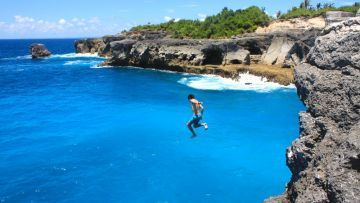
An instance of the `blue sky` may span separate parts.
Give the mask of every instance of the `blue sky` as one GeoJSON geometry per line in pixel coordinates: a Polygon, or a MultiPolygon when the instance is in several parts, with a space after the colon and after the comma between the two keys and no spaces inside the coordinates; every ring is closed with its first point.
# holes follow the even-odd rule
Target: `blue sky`
{"type": "MultiPolygon", "coordinates": [[[[82,37],[92,37],[101,36],[107,34],[114,34],[139,24],[164,22],[172,18],[177,19],[201,19],[208,15],[212,15],[217,13],[225,6],[232,9],[242,9],[254,5],[261,7],[265,7],[268,14],[273,15],[276,11],[280,10],[284,12],[294,6],[298,6],[302,0],[223,0],[219,1],[201,0],[174,0],[170,1],[162,0],[133,0],[129,1],[117,0],[103,0],[99,1],[79,0],[5,0],[1,3],[0,12],[0,38],[59,38],[82,37]]],[[[337,6],[353,4],[357,0],[312,0],[310,3],[314,5],[319,2],[331,2],[337,6]]]]}

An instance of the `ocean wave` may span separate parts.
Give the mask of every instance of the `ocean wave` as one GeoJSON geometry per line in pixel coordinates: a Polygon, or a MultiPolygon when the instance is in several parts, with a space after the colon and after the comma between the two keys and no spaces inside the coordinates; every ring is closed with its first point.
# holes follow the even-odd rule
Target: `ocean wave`
{"type": "Polygon", "coordinates": [[[101,65],[98,63],[96,64],[94,64],[89,68],[96,69],[111,68],[116,68],[118,67],[107,65],[101,65]]]}
{"type": "Polygon", "coordinates": [[[69,53],[65,54],[55,54],[50,56],[50,58],[103,58],[105,57],[100,57],[97,53],[91,54],[93,53],[69,53]]]}
{"type": "MultiPolygon", "coordinates": [[[[105,57],[101,57],[96,53],[93,54],[89,53],[69,53],[65,54],[54,54],[49,57],[45,57],[44,59],[55,58],[103,58],[105,57]]],[[[19,60],[30,59],[33,57],[30,55],[23,55],[25,56],[20,56],[4,58],[0,58],[0,60],[19,60]]]]}
{"type": "Polygon", "coordinates": [[[6,58],[0,58],[0,60],[18,60],[31,59],[32,58],[31,55],[25,55],[23,56],[10,57],[6,58]]]}
{"type": "Polygon", "coordinates": [[[293,85],[284,86],[274,82],[270,82],[265,78],[260,77],[246,73],[239,74],[239,80],[234,80],[220,77],[220,76],[205,75],[189,77],[184,77],[177,81],[181,84],[186,85],[192,88],[204,90],[247,90],[261,92],[268,92],[280,89],[295,89],[295,86],[293,85]]]}
{"type": "Polygon", "coordinates": [[[74,65],[95,65],[99,64],[99,61],[89,60],[91,61],[83,60],[74,60],[72,61],[66,61],[63,65],[67,66],[74,65]]]}

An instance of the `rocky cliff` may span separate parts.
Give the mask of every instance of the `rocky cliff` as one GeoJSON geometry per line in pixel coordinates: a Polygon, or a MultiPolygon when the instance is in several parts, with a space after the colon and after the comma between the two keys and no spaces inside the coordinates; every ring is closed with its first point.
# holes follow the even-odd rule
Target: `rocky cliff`
{"type": "Polygon", "coordinates": [[[315,45],[310,51],[305,62],[295,67],[295,81],[300,98],[308,107],[307,112],[300,112],[300,137],[292,143],[292,146],[287,149],[287,164],[293,174],[284,197],[269,200],[269,202],[312,202],[360,202],[360,73],[360,16],[346,21],[327,27],[316,40],[315,45]]]}
{"type": "Polygon", "coordinates": [[[314,46],[315,39],[324,27],[326,22],[332,23],[338,21],[338,15],[343,19],[348,18],[348,14],[344,12],[334,12],[327,15],[327,18],[319,17],[310,19],[300,18],[282,21],[275,21],[265,28],[258,29],[256,33],[252,33],[236,36],[230,39],[218,40],[212,40],[204,39],[200,40],[190,39],[174,39],[169,36],[163,31],[155,31],[145,30],[129,32],[125,32],[117,35],[111,35],[96,39],[89,39],[79,40],[75,42],[75,48],[77,53],[93,53],[97,52],[101,56],[105,56],[110,58],[102,65],[123,66],[135,66],[147,68],[165,69],[173,71],[197,73],[216,74],[227,77],[236,77],[240,71],[247,71],[253,74],[266,77],[270,80],[286,85],[293,82],[293,75],[287,73],[290,71],[281,69],[278,67],[291,68],[301,63],[309,52],[310,48],[314,46]],[[260,64],[261,66],[254,66],[254,64],[260,64]]]}
{"type": "MultiPolygon", "coordinates": [[[[110,58],[102,65],[123,66],[135,66],[147,68],[165,69],[173,71],[199,73],[216,74],[227,77],[235,77],[240,70],[246,70],[259,75],[259,71],[255,71],[248,65],[253,64],[260,64],[279,67],[292,67],[301,62],[314,44],[315,38],[321,31],[317,29],[306,30],[287,32],[259,33],[253,33],[222,40],[212,40],[204,39],[200,40],[192,39],[176,39],[170,38],[164,32],[158,31],[148,31],[128,32],[113,36],[107,36],[97,39],[91,39],[79,40],[75,42],[75,48],[77,53],[97,52],[102,56],[106,56],[110,58]]],[[[288,84],[293,82],[293,77],[291,76],[286,80],[277,79],[276,74],[281,71],[269,69],[271,74],[263,71],[260,75],[283,84],[288,84]]]]}

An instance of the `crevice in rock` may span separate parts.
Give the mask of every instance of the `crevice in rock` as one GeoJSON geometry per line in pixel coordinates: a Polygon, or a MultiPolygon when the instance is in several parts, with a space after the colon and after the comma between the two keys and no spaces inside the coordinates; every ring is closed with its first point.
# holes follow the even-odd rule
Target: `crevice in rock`
{"type": "Polygon", "coordinates": [[[223,58],[223,51],[219,48],[211,48],[213,49],[208,49],[204,51],[204,58],[203,65],[218,65],[222,64],[223,58]]]}
{"type": "Polygon", "coordinates": [[[355,157],[350,157],[350,159],[348,163],[349,168],[357,171],[360,172],[360,154],[359,154],[355,157]]]}

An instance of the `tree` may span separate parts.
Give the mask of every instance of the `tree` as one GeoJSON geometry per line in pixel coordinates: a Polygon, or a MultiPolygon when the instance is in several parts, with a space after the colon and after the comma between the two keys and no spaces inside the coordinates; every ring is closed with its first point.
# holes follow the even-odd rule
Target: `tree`
{"type": "Polygon", "coordinates": [[[317,10],[320,10],[322,5],[323,4],[319,3],[316,5],[317,10]]]}
{"type": "Polygon", "coordinates": [[[307,8],[305,9],[309,8],[310,4],[310,0],[304,0],[304,8],[307,8]]]}
{"type": "Polygon", "coordinates": [[[176,38],[225,38],[244,33],[250,32],[254,32],[258,26],[264,26],[268,25],[271,19],[264,11],[264,7],[263,9],[253,6],[246,9],[232,10],[225,7],[221,12],[217,14],[212,16],[208,16],[203,22],[198,20],[184,20],[174,21],[172,20],[164,23],[158,24],[142,25],[134,27],[130,30],[135,31],[146,29],[151,30],[163,30],[170,34],[176,38]]]}
{"type": "Polygon", "coordinates": [[[279,11],[281,10],[277,11],[276,16],[277,19],[279,19],[281,15],[281,11],[279,11]]]}
{"type": "Polygon", "coordinates": [[[304,2],[302,2],[299,7],[300,8],[304,9],[305,7],[305,6],[304,2]]]}
{"type": "Polygon", "coordinates": [[[323,6],[323,8],[334,8],[334,3],[324,3],[323,6]]]}

